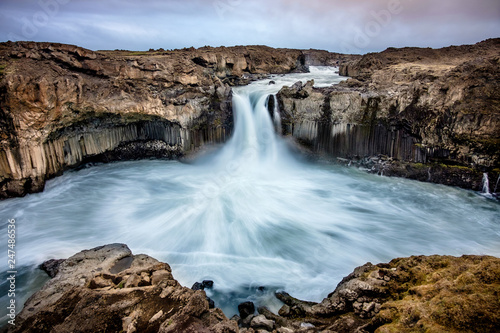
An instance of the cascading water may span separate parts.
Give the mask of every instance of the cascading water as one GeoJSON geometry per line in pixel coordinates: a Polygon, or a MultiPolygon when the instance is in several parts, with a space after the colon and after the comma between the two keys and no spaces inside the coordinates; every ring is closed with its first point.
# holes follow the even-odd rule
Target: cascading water
{"type": "Polygon", "coordinates": [[[482,182],[483,184],[482,193],[486,195],[491,195],[490,192],[489,186],[489,182],[488,173],[483,173],[483,177],[482,182]]]}
{"type": "MultiPolygon", "coordinates": [[[[368,261],[383,262],[396,257],[423,254],[481,254],[500,255],[500,211],[498,203],[464,190],[402,179],[375,176],[350,168],[305,163],[297,160],[288,150],[286,143],[277,136],[266,105],[267,96],[277,92],[282,85],[314,78],[316,84],[329,85],[342,79],[331,70],[312,68],[311,74],[295,74],[274,77],[275,85],[269,85],[267,80],[234,89],[235,130],[232,139],[216,153],[200,158],[195,164],[184,164],[174,161],[138,161],[107,164],[68,173],[49,182],[44,192],[0,202],[1,228],[6,231],[8,219],[16,219],[18,284],[18,305],[48,278],[35,267],[45,259],[67,257],[83,249],[116,242],[127,243],[134,253],[146,253],[171,265],[174,277],[187,286],[205,279],[214,280],[214,290],[209,294],[229,317],[236,312],[239,301],[251,300],[277,310],[279,305],[272,295],[273,290],[282,289],[299,298],[318,302],[335,288],[336,284],[356,267],[368,261]]],[[[6,304],[7,286],[4,279],[0,303],[6,304]]],[[[7,272],[7,259],[3,258],[1,269],[7,272]]]]}

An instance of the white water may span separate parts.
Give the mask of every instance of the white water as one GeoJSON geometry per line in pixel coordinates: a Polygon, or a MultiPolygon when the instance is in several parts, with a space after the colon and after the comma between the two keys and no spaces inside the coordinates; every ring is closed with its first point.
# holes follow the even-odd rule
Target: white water
{"type": "Polygon", "coordinates": [[[491,195],[490,192],[489,187],[489,183],[488,174],[487,173],[483,173],[483,180],[482,178],[483,186],[482,193],[486,195],[491,195]]]}
{"type": "MultiPolygon", "coordinates": [[[[422,254],[479,254],[500,255],[500,205],[472,192],[449,187],[366,174],[357,170],[324,165],[312,165],[299,161],[289,153],[285,143],[275,135],[265,104],[268,94],[277,92],[281,85],[316,77],[316,83],[327,85],[342,80],[331,71],[316,69],[314,73],[275,77],[276,85],[268,85],[269,80],[257,82],[234,90],[235,131],[231,140],[219,151],[192,164],[184,164],[173,161],[140,161],[108,164],[68,173],[49,182],[45,192],[0,202],[1,229],[6,231],[7,219],[15,218],[17,222],[17,264],[22,274],[18,299],[22,301],[45,278],[33,267],[46,259],[67,257],[83,249],[115,242],[127,243],[134,253],[145,253],[171,264],[174,277],[189,288],[194,282],[209,279],[215,281],[215,289],[210,294],[229,316],[237,312],[236,305],[247,298],[276,308],[280,305],[272,298],[272,290],[283,289],[298,298],[319,301],[335,288],[336,284],[356,267],[368,261],[385,262],[395,257],[422,254]],[[259,286],[267,287],[268,292],[256,291],[259,286]]],[[[1,269],[6,270],[7,257],[3,257],[1,269]]],[[[0,304],[5,304],[5,284],[0,304]]]]}

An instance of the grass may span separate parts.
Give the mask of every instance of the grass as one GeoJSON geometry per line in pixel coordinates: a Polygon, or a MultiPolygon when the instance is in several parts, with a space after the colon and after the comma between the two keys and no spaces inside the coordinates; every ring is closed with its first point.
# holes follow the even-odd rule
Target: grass
{"type": "Polygon", "coordinates": [[[0,64],[0,76],[4,75],[5,71],[5,70],[7,66],[6,64],[0,64]]]}

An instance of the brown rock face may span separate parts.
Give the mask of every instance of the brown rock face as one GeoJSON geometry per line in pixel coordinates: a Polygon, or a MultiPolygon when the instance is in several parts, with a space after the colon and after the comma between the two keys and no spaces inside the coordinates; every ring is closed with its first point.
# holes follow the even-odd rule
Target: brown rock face
{"type": "Polygon", "coordinates": [[[334,157],[357,161],[376,172],[413,178],[480,190],[483,172],[489,172],[490,184],[497,181],[500,163],[500,39],[492,39],[474,45],[444,48],[439,50],[414,48],[390,49],[341,64],[340,68],[341,74],[353,77],[334,88],[314,89],[310,86],[286,88],[278,94],[282,117],[283,131],[292,135],[315,150],[334,157]],[[367,159],[372,158],[383,159],[383,163],[373,163],[367,159]]]}
{"type": "Polygon", "coordinates": [[[64,170],[89,161],[105,161],[149,157],[175,158],[206,143],[224,142],[232,132],[231,85],[248,83],[251,79],[271,74],[306,70],[307,63],[340,63],[350,57],[316,50],[307,51],[276,49],[260,46],[189,49],[170,51],[163,50],[147,52],[113,51],[95,52],[70,45],[24,42],[0,44],[0,186],[0,198],[19,195],[42,190],[46,179],[59,174],[64,170]]]}
{"type": "Polygon", "coordinates": [[[195,291],[181,286],[173,277],[169,266],[145,255],[133,255],[125,244],[112,244],[81,252],[65,260],[60,266],[57,275],[27,301],[23,310],[16,318],[16,325],[9,327],[9,332],[165,332],[237,332],[238,328],[236,322],[228,320],[220,309],[209,309],[209,305],[204,291],[195,291]]]}

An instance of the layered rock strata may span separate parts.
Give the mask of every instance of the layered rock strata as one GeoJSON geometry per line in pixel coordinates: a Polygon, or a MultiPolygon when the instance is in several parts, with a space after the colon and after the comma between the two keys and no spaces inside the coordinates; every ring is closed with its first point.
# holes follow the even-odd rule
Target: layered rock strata
{"type": "Polygon", "coordinates": [[[341,64],[340,74],[352,77],[336,87],[315,89],[310,82],[283,88],[278,95],[284,133],[292,135],[315,151],[343,161],[357,162],[379,173],[402,176],[423,180],[481,190],[483,173],[488,172],[492,192],[500,171],[500,39],[492,39],[473,45],[450,47],[436,50],[415,48],[389,49],[380,53],[368,54],[358,59],[341,64]]]}
{"type": "Polygon", "coordinates": [[[284,73],[307,70],[307,64],[337,64],[351,57],[322,51],[275,49],[259,46],[188,49],[169,51],[161,50],[145,52],[117,51],[95,52],[71,45],[25,42],[0,43],[0,197],[16,196],[42,190],[46,179],[56,176],[67,169],[91,161],[104,161],[150,157],[174,158],[205,144],[224,142],[232,132],[231,85],[244,84],[270,73],[284,73]]]}

